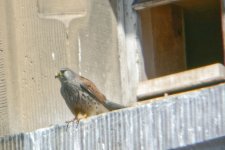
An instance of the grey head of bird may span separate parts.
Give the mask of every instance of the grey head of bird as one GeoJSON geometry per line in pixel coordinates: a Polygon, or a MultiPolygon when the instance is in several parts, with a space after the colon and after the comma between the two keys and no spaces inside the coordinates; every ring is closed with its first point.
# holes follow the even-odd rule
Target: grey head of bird
{"type": "Polygon", "coordinates": [[[79,75],[70,69],[68,68],[61,68],[59,72],[55,75],[56,76],[54,77],[59,79],[61,83],[73,80],[77,77],[79,77],[79,75]]]}

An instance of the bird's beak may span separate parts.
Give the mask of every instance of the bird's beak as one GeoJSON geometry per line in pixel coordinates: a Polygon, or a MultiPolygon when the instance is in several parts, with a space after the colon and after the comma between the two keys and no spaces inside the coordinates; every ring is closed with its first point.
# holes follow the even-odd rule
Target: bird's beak
{"type": "Polygon", "coordinates": [[[62,73],[60,72],[56,74],[55,77],[56,78],[60,78],[62,75],[62,73]]]}

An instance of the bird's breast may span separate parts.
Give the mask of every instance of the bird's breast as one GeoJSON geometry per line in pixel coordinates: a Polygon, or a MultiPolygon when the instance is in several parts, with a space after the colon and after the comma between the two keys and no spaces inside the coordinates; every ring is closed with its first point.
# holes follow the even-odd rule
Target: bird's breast
{"type": "Polygon", "coordinates": [[[85,114],[86,114],[89,116],[90,116],[102,113],[108,111],[105,107],[94,98],[85,91],[78,86],[77,86],[73,84],[66,84],[61,87],[61,93],[67,105],[73,114],[76,115],[80,113],[85,114]]]}

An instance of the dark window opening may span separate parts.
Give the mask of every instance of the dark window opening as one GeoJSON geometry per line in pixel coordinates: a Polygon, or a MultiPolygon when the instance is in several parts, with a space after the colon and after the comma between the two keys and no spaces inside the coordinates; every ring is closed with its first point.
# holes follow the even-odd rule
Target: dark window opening
{"type": "Polygon", "coordinates": [[[158,5],[152,0],[150,5],[144,9],[138,10],[141,22],[143,53],[145,64],[145,68],[149,79],[182,71],[215,63],[223,63],[223,55],[222,32],[221,22],[220,1],[218,0],[181,0],[168,4],[158,5]]]}

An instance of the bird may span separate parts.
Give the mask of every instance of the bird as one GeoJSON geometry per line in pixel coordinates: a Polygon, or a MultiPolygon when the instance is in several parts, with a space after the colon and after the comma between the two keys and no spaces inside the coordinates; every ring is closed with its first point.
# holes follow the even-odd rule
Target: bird
{"type": "Polygon", "coordinates": [[[75,121],[79,122],[80,120],[88,117],[115,110],[125,108],[125,106],[118,104],[108,100],[104,94],[100,92],[100,91],[92,81],[86,78],[81,76],[72,70],[68,68],[61,68],[59,72],[55,75],[55,78],[58,78],[61,84],[60,92],[65,101],[66,104],[74,116],[74,119],[69,121],[65,121],[68,123],[75,121]]]}

